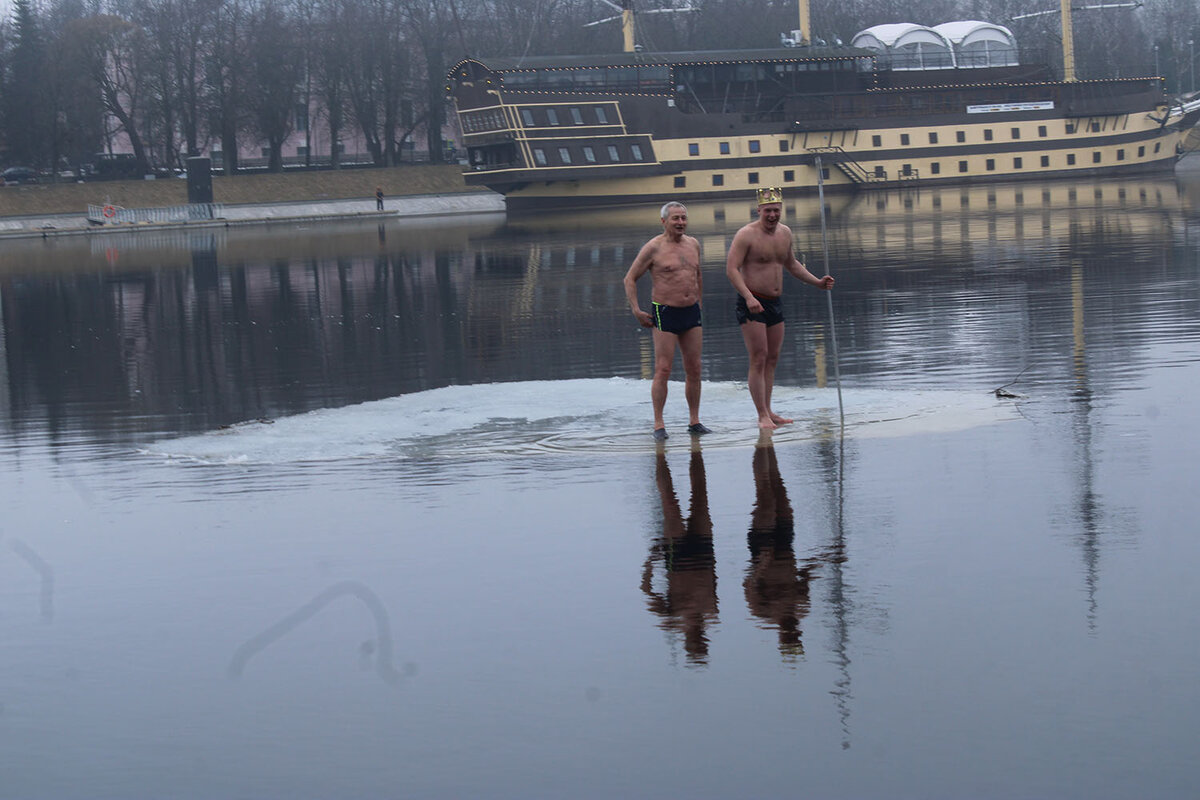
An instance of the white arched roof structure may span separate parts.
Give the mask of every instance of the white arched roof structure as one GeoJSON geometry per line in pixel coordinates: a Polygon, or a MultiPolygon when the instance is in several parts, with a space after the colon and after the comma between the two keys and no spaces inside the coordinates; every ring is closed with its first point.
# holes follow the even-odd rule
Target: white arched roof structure
{"type": "Polygon", "coordinates": [[[947,22],[931,28],[913,23],[901,23],[877,25],[859,32],[851,41],[851,45],[871,50],[886,58],[893,69],[935,69],[953,67],[978,67],[1012,65],[1017,64],[1017,47],[1011,31],[1006,27],[976,20],[947,22]]]}
{"type": "Polygon", "coordinates": [[[873,26],[857,34],[851,41],[851,45],[875,51],[881,55],[887,55],[893,69],[930,69],[951,67],[955,64],[951,42],[935,29],[912,23],[899,23],[873,26]]]}
{"type": "Polygon", "coordinates": [[[935,30],[951,42],[955,53],[956,65],[960,67],[980,67],[1014,65],[1018,64],[1016,43],[1012,32],[1006,27],[976,20],[967,20],[945,23],[935,26],[935,30]]]}

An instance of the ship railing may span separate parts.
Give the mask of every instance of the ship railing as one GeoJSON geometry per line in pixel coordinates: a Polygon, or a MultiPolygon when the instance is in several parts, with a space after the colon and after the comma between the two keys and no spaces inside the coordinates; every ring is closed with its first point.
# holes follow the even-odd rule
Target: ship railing
{"type": "Polygon", "coordinates": [[[862,164],[848,156],[843,148],[836,146],[820,146],[808,148],[808,152],[815,156],[822,155],[830,156],[829,161],[855,184],[873,183],[887,180],[886,172],[880,166],[873,171],[868,171],[862,164]]]}

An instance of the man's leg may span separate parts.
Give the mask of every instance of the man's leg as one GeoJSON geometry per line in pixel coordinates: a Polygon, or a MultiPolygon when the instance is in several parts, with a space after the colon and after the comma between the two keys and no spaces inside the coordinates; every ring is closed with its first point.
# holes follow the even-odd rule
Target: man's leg
{"type": "Polygon", "coordinates": [[[765,379],[765,370],[768,353],[768,329],[764,323],[751,321],[741,324],[741,330],[749,358],[749,365],[747,383],[757,413],[759,427],[765,429],[774,429],[777,425],[770,417],[765,379]]]}
{"type": "Polygon", "coordinates": [[[776,425],[788,424],[794,421],[776,414],[771,408],[771,399],[773,390],[775,371],[779,360],[784,334],[785,323],[780,323],[766,328],[767,352],[764,368],[764,404],[770,418],[776,425]]]}
{"type": "Polygon", "coordinates": [[[664,332],[656,328],[652,332],[655,354],[655,366],[651,394],[655,429],[665,429],[665,424],[663,416],[668,390],[668,383],[672,368],[678,338],[675,334],[664,332]]]}
{"type": "Polygon", "coordinates": [[[699,411],[701,395],[701,363],[702,341],[702,327],[698,326],[688,329],[677,336],[685,374],[685,395],[689,413],[689,425],[699,425],[699,411]]]}

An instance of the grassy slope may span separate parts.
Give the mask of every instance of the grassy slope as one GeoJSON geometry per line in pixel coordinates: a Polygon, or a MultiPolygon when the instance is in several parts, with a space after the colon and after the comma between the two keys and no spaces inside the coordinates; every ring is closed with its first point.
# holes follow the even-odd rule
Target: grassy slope
{"type": "MultiPolygon", "coordinates": [[[[213,175],[214,202],[231,204],[268,203],[373,197],[378,185],[388,197],[479,191],[464,184],[461,167],[456,165],[415,165],[389,168],[259,174],[231,177],[213,175]]],[[[187,204],[187,182],[179,178],[146,181],[138,180],[0,187],[0,216],[85,213],[88,204],[110,204],[131,208],[164,207],[187,204]]]]}

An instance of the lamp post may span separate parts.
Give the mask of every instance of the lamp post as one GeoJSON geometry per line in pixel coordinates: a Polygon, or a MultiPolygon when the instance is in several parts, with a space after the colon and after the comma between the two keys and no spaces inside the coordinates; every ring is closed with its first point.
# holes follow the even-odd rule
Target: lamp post
{"type": "Polygon", "coordinates": [[[1155,43],[1154,47],[1155,67],[1155,76],[1160,76],[1159,55],[1159,45],[1155,43]]]}
{"type": "Polygon", "coordinates": [[[1188,43],[1189,47],[1190,62],[1189,77],[1189,91],[1194,92],[1195,90],[1195,62],[1194,39],[1189,39],[1188,43]]]}

